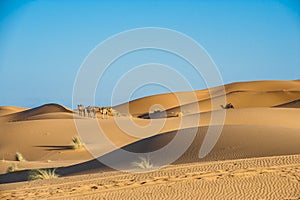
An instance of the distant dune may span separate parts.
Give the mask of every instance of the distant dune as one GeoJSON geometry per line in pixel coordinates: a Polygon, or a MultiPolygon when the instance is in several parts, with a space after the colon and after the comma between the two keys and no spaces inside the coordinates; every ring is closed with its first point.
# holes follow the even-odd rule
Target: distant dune
{"type": "MultiPolygon", "coordinates": [[[[230,102],[238,108],[253,107],[272,107],[277,105],[294,101],[299,99],[300,94],[299,81],[257,81],[253,82],[244,82],[225,85],[225,89],[227,102],[230,102]]],[[[211,95],[218,99],[218,94],[220,91],[220,87],[196,91],[194,92],[198,100],[197,102],[191,102],[192,99],[187,98],[184,96],[191,97],[194,95],[189,95],[190,92],[185,92],[156,95],[131,101],[129,107],[130,113],[135,116],[142,115],[148,112],[153,105],[158,104],[162,105],[168,113],[179,111],[177,96],[181,98],[183,105],[181,105],[181,109],[193,113],[196,103],[199,107],[201,112],[211,111],[211,95]]],[[[122,112],[126,112],[127,106],[125,105],[121,105],[114,108],[122,112]]],[[[222,109],[221,106],[217,109],[222,109]]]]}
{"type": "Polygon", "coordinates": [[[0,116],[2,116],[18,112],[20,112],[28,109],[26,108],[22,108],[15,106],[0,106],[0,116]]]}
{"type": "Polygon", "coordinates": [[[41,117],[46,119],[48,118],[43,115],[48,115],[50,116],[50,120],[54,116],[49,114],[56,113],[73,113],[73,111],[60,105],[56,104],[46,104],[32,109],[25,109],[14,107],[9,107],[9,109],[15,111],[8,114],[7,114],[1,118],[3,118],[2,121],[23,121],[33,119],[31,118],[38,119],[37,115],[38,116],[43,116],[41,117]]]}
{"type": "MultiPolygon", "coordinates": [[[[128,105],[124,104],[113,107],[122,115],[116,117],[108,116],[108,119],[102,119],[99,112],[96,119],[79,116],[77,112],[57,104],[48,104],[32,109],[4,106],[0,107],[0,155],[2,159],[0,163],[0,198],[8,199],[21,198],[31,199],[37,197],[46,199],[51,197],[60,198],[67,197],[80,198],[83,193],[92,198],[114,198],[139,196],[146,193],[152,198],[164,198],[163,193],[173,198],[188,198],[188,194],[183,191],[191,191],[190,195],[195,198],[201,193],[204,199],[209,197],[231,199],[238,199],[243,197],[253,199],[300,199],[300,125],[299,121],[300,113],[300,80],[293,81],[266,81],[242,82],[225,85],[225,96],[218,87],[191,92],[184,92],[155,95],[131,101],[128,105]],[[155,151],[167,145],[175,136],[178,130],[183,145],[192,132],[196,130],[196,136],[191,144],[182,156],[168,166],[157,171],[138,174],[129,174],[115,171],[95,158],[115,160],[115,164],[121,168],[129,170],[133,168],[132,163],[137,161],[137,157],[127,158],[119,158],[120,150],[125,150],[138,153],[155,151]],[[200,160],[198,154],[209,126],[222,126],[223,128],[219,139],[210,153],[200,160]],[[153,134],[145,137],[145,133],[132,131],[130,135],[120,128],[114,119],[126,124],[128,119],[141,126],[147,126],[152,123],[163,123],[162,127],[153,134]],[[26,182],[29,171],[33,168],[57,168],[55,172],[63,178],[49,180],[26,182]],[[78,134],[77,129],[79,124],[82,129],[80,133],[86,135],[85,145],[96,153],[93,157],[87,149],[75,150],[71,148],[72,138],[78,134]],[[216,123],[212,124],[211,115],[225,111],[226,116],[223,124],[216,123]],[[22,171],[6,173],[7,168],[13,164],[18,166],[22,171]],[[26,161],[20,162],[15,159],[16,152],[22,153],[26,161]],[[224,96],[226,101],[212,108],[212,97],[215,102],[220,102],[224,96]],[[99,134],[95,127],[97,121],[104,132],[99,134]],[[228,102],[233,105],[234,109],[223,109],[228,102]],[[106,142],[108,138],[116,146],[112,148],[106,142]],[[180,125],[183,119],[188,122],[198,122],[180,125]],[[43,189],[46,193],[37,193],[43,189]],[[182,100],[180,105],[177,96],[182,100]],[[25,188],[17,191],[20,186],[25,188]],[[56,190],[59,184],[60,190],[56,190]],[[21,183],[9,184],[13,182],[21,183]]],[[[167,159],[167,155],[161,154],[158,158],[151,157],[152,164],[159,165],[167,159]]]]}

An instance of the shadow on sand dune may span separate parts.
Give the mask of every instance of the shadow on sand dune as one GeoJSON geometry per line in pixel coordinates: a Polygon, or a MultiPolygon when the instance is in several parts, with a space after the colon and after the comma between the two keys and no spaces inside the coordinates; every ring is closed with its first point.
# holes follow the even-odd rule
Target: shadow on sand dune
{"type": "MultiPolygon", "coordinates": [[[[129,157],[125,158],[120,156],[120,151],[122,150],[118,149],[102,156],[98,159],[94,159],[89,161],[74,165],[65,167],[56,168],[56,173],[60,176],[65,176],[78,174],[93,173],[99,173],[101,172],[115,170],[103,164],[98,160],[103,160],[108,161],[116,166],[124,168],[130,168],[132,162],[137,161],[138,157],[129,157]]],[[[170,132],[170,133],[154,136],[142,140],[128,145],[122,148],[121,149],[124,150],[137,153],[145,153],[157,150],[164,146],[172,140],[176,133],[177,132],[170,132]]],[[[0,175],[0,184],[17,182],[26,181],[28,180],[29,170],[22,171],[4,174],[0,175]]],[[[58,147],[60,146],[47,146],[50,148],[63,148],[65,149],[69,147],[64,146],[58,147]]]]}
{"type": "Polygon", "coordinates": [[[289,108],[300,108],[300,99],[286,103],[275,106],[274,107],[289,108]]]}
{"type": "Polygon", "coordinates": [[[44,145],[42,146],[35,146],[33,147],[42,148],[48,148],[45,150],[49,151],[62,150],[69,150],[73,149],[72,145],[67,145],[63,146],[51,145],[53,146],[49,145],[44,145]]]}
{"type": "MultiPolygon", "coordinates": [[[[233,159],[238,159],[256,157],[286,155],[299,154],[300,152],[299,146],[300,136],[297,129],[290,128],[287,133],[285,127],[240,125],[226,125],[223,129],[221,136],[211,152],[204,158],[200,159],[198,155],[204,137],[207,131],[207,127],[193,128],[181,130],[180,132],[174,131],[150,137],[128,145],[120,149],[115,150],[96,159],[70,166],[57,168],[56,173],[60,176],[65,176],[90,173],[102,173],[100,172],[115,170],[102,163],[110,163],[122,169],[129,170],[134,168],[131,162],[135,162],[139,160],[139,156],[131,156],[123,157],[121,153],[124,150],[137,153],[145,153],[157,150],[166,145],[176,136],[180,136],[180,144],[186,143],[187,138],[197,130],[197,133],[194,139],[185,152],[174,162],[171,164],[179,164],[197,162],[202,162],[233,159]],[[106,161],[101,163],[100,161],[106,161]]],[[[26,181],[28,176],[29,170],[28,170],[4,174],[0,175],[0,184],[26,181]]],[[[163,153],[158,155],[158,157],[151,157],[151,163],[157,166],[165,162],[168,158],[168,153],[163,153]]],[[[176,150],[180,146],[175,146],[172,150],[176,150]]]]}

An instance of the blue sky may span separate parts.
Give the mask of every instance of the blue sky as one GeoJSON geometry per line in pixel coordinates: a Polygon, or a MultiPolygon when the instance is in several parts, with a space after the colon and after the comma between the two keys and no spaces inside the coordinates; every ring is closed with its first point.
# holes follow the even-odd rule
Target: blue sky
{"type": "MultiPolygon", "coordinates": [[[[136,28],[147,27],[159,27],[171,29],[184,33],[194,39],[206,49],[218,67],[225,83],[254,80],[267,80],[272,79],[287,80],[300,79],[300,1],[237,1],[178,1],[78,1],[63,0],[9,1],[0,1],[0,105],[13,105],[27,107],[32,107],[51,102],[59,103],[71,107],[73,84],[80,66],[84,59],[95,46],[109,37],[123,31],[136,28]]],[[[149,51],[142,55],[129,56],[115,66],[111,73],[121,75],[125,72],[119,69],[121,65],[128,65],[126,69],[145,62],[158,62],[170,58],[159,53],[149,51]],[[137,57],[141,60],[136,62],[137,57]]],[[[157,93],[167,92],[167,90],[156,86],[150,86],[139,89],[132,97],[132,99],[157,93]]],[[[189,77],[184,63],[176,58],[172,58],[169,64],[189,77]]],[[[98,105],[107,105],[110,101],[110,96],[96,95],[96,101],[98,105]]],[[[191,83],[194,89],[205,88],[204,81],[193,79],[191,75],[191,83]]],[[[113,83],[108,80],[104,90],[108,93],[113,87],[113,83]]]]}

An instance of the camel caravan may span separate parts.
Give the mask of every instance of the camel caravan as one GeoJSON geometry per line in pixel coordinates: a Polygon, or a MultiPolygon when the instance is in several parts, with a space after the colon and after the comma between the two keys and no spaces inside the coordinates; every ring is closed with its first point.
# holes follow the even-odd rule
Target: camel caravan
{"type": "Polygon", "coordinates": [[[91,106],[85,107],[85,106],[81,104],[79,105],[78,106],[78,114],[83,117],[96,118],[97,118],[97,113],[100,113],[102,119],[108,119],[109,116],[120,116],[120,113],[112,108],[113,107],[101,107],[91,106]]]}

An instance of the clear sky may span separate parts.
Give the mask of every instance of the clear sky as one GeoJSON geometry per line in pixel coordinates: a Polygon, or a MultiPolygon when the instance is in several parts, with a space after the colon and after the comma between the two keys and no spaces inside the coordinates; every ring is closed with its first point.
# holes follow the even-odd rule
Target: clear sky
{"type": "MultiPolygon", "coordinates": [[[[300,79],[300,1],[279,1],[274,0],[256,1],[239,0],[231,1],[183,1],[177,0],[171,1],[116,1],[112,0],[102,1],[41,0],[27,1],[1,0],[0,8],[0,105],[13,105],[27,107],[32,107],[51,102],[59,103],[71,107],[73,84],[78,70],[84,59],[95,46],[107,38],[117,33],[131,29],[145,27],[159,27],[172,29],[183,33],[194,39],[206,49],[218,67],[225,83],[241,81],[274,79],[287,80],[300,79]]],[[[140,56],[124,58],[123,63],[133,67],[132,60],[143,57],[142,62],[155,62],[166,59],[168,57],[161,58],[159,53],[150,51],[140,56]]],[[[140,90],[131,98],[135,98],[167,91],[158,87],[146,87],[140,90]]],[[[107,105],[110,98],[100,95],[95,98],[98,105],[107,105]]],[[[201,89],[206,86],[191,79],[192,84],[195,89],[201,89]]],[[[122,73],[119,65],[111,73],[122,73]]],[[[112,87],[108,80],[106,90],[111,90],[112,87]]],[[[179,65],[175,58],[170,64],[179,65]]]]}

